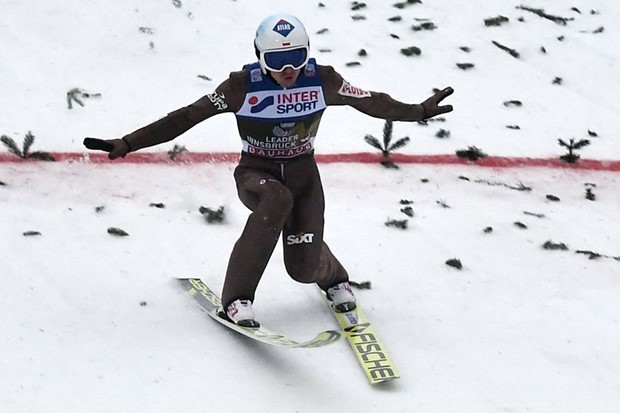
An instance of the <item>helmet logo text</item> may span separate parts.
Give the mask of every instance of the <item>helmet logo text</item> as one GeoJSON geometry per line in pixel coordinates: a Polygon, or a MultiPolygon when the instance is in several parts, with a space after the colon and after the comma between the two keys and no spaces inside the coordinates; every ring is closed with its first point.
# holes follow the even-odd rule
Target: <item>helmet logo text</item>
{"type": "Polygon", "coordinates": [[[284,19],[280,19],[276,24],[273,29],[273,31],[283,36],[283,37],[287,37],[290,33],[290,32],[294,30],[295,27],[290,23],[284,19]]]}

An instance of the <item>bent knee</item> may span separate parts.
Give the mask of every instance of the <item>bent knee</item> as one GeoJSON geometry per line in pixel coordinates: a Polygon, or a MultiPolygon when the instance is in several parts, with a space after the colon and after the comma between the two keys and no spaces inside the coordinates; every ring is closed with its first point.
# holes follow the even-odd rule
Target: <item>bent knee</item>
{"type": "Polygon", "coordinates": [[[272,191],[268,197],[269,202],[278,206],[283,210],[289,211],[293,208],[294,200],[292,193],[288,188],[282,186],[272,191]]]}
{"type": "Polygon", "coordinates": [[[294,202],[292,193],[286,187],[282,187],[271,190],[263,195],[258,208],[255,212],[259,213],[262,218],[268,225],[272,225],[279,228],[283,225],[291,210],[294,202]]]}
{"type": "Polygon", "coordinates": [[[282,185],[277,186],[264,193],[260,202],[260,208],[267,211],[272,211],[277,214],[283,214],[288,215],[293,206],[294,200],[293,196],[290,190],[282,185]]]}

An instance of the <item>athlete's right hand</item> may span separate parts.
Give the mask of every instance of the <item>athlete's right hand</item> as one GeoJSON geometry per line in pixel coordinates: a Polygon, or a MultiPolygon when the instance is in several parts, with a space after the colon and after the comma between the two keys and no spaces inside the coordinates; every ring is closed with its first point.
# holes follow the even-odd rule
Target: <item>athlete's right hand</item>
{"type": "Polygon", "coordinates": [[[116,159],[120,157],[125,157],[130,151],[129,145],[127,141],[123,139],[114,139],[106,140],[90,137],[86,137],[83,142],[84,146],[89,149],[100,150],[108,152],[108,158],[112,160],[116,159]]]}

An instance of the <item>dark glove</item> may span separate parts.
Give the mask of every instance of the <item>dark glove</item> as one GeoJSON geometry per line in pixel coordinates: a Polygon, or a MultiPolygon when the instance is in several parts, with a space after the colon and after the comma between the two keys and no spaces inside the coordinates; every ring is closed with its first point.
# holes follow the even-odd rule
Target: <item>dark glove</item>
{"type": "Polygon", "coordinates": [[[423,108],[423,120],[445,113],[453,111],[452,105],[448,105],[438,106],[441,101],[450,95],[455,91],[450,87],[445,88],[445,89],[438,91],[432,96],[427,99],[421,104],[423,108]]]}
{"type": "Polygon", "coordinates": [[[104,140],[96,138],[91,138],[89,137],[84,139],[83,143],[86,148],[96,150],[100,150],[108,152],[108,158],[112,160],[121,157],[125,157],[130,151],[130,146],[126,139],[118,139],[104,140]]]}

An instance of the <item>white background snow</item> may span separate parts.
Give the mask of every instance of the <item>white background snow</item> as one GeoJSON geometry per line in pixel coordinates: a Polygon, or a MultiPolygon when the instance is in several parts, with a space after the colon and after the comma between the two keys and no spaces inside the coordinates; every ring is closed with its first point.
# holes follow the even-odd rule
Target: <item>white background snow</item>
{"type": "MultiPolygon", "coordinates": [[[[397,171],[374,164],[321,164],[327,200],[326,240],[356,282],[371,281],[372,289],[355,292],[400,371],[402,379],[380,387],[370,387],[345,341],[320,349],[277,349],[252,342],[212,322],[177,286],[172,277],[200,276],[216,291],[221,288],[229,252],[242,229],[248,212],[236,198],[231,163],[201,164],[54,163],[0,162],[0,370],[0,412],[10,412],[460,412],[616,412],[620,404],[620,185],[617,172],[535,168],[496,169],[465,165],[402,164],[397,171]],[[226,207],[227,219],[223,225],[207,225],[198,207],[226,207]],[[385,226],[387,219],[408,219],[407,231],[385,226]],[[412,200],[413,219],[402,214],[400,200],[412,200]],[[124,228],[130,237],[118,238],[107,234],[108,227],[124,228]],[[544,249],[546,241],[567,244],[564,252],[544,249]],[[453,257],[462,260],[461,272],[444,264],[453,257]],[[597,199],[586,200],[586,188],[591,188],[597,199]],[[26,231],[39,231],[39,236],[22,236],[26,231]],[[598,260],[578,251],[600,254],[598,260]],[[163,209],[148,206],[161,201],[163,209]]],[[[398,9],[391,2],[367,1],[367,7],[353,12],[351,2],[324,0],[321,8],[317,2],[159,0],[30,2],[0,0],[0,133],[19,142],[29,130],[37,137],[32,150],[87,153],[80,143],[85,136],[118,137],[197,99],[253,58],[253,32],[262,18],[279,10],[297,14],[306,24],[318,62],[332,65],[352,84],[417,104],[437,87],[454,86],[454,112],[427,126],[396,122],[393,136],[413,139],[400,154],[449,154],[473,145],[495,156],[556,158],[565,153],[557,139],[592,140],[579,154],[586,159],[619,160],[619,3],[604,0],[426,2],[398,9]],[[68,109],[65,94],[75,88],[102,95],[68,109]],[[573,19],[563,26],[515,7],[521,4],[573,19]],[[500,27],[485,27],[484,19],[502,15],[511,20],[500,27]],[[436,31],[412,31],[419,18],[434,22],[436,31]],[[491,44],[493,40],[520,51],[519,60],[491,44]],[[420,46],[422,55],[405,58],[399,49],[420,46]],[[451,132],[447,140],[434,137],[440,127],[451,132]],[[456,63],[475,63],[475,68],[463,72],[456,63]],[[522,100],[522,107],[503,106],[507,100],[522,100]]],[[[337,324],[314,287],[295,283],[286,276],[278,247],[259,288],[254,310],[263,325],[303,340],[337,324]]],[[[375,151],[362,140],[367,133],[380,138],[384,122],[347,108],[328,108],[316,143],[322,154],[375,151]]],[[[240,147],[232,114],[209,119],[174,141],[192,152],[237,152],[240,147]]],[[[168,151],[172,142],[149,150],[168,151]]]]}

